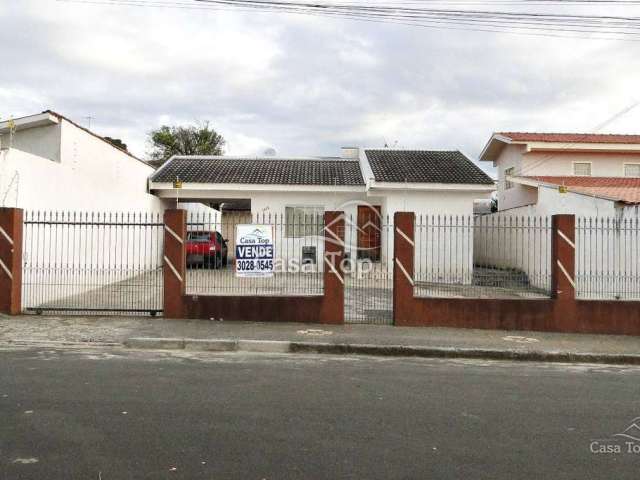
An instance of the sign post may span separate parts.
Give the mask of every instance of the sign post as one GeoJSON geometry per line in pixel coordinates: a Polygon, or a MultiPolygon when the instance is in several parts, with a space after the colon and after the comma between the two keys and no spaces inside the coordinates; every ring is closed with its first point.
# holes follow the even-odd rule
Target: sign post
{"type": "Polygon", "coordinates": [[[273,277],[274,254],[273,230],[271,225],[239,224],[236,230],[236,277],[273,277]]]}

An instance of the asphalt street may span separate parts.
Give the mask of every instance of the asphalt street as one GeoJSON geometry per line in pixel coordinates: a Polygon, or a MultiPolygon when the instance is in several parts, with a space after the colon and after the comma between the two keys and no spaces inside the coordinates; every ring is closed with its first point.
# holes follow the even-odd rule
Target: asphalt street
{"type": "Polygon", "coordinates": [[[431,478],[516,479],[637,478],[640,453],[630,453],[620,432],[634,433],[633,420],[640,416],[640,368],[631,366],[575,365],[318,355],[216,354],[180,352],[129,351],[116,348],[71,349],[3,347],[0,353],[0,479],[258,479],[424,479],[431,478]],[[619,453],[593,453],[605,444],[623,447],[619,453]]]}

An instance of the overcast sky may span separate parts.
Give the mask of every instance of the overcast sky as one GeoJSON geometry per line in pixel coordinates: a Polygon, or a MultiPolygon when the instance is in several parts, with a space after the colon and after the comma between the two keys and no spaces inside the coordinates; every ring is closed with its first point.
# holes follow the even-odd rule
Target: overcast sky
{"type": "MultiPolygon", "coordinates": [[[[146,132],[162,124],[181,124],[207,120],[228,140],[227,154],[258,154],[272,146],[279,155],[337,155],[340,145],[381,147],[386,143],[408,148],[459,149],[475,159],[494,130],[589,131],[640,99],[640,42],[562,39],[444,30],[280,14],[91,5],[43,0],[0,1],[0,118],[15,117],[53,109],[86,126],[90,115],[92,131],[122,139],[134,154],[144,157],[146,132]]],[[[602,132],[640,133],[640,106],[607,126],[602,132]]],[[[625,13],[640,16],[640,7],[627,7],[625,13]]]]}

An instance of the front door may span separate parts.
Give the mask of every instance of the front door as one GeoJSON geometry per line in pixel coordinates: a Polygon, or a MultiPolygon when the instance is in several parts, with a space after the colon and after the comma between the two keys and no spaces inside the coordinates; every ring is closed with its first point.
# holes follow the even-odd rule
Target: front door
{"type": "Polygon", "coordinates": [[[358,205],[357,216],[358,235],[357,240],[358,244],[357,259],[369,259],[373,261],[380,261],[381,251],[381,206],[358,205]]]}

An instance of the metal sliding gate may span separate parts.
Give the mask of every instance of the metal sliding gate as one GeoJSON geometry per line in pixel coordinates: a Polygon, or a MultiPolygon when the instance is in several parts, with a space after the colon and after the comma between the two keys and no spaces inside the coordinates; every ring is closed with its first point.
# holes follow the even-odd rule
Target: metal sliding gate
{"type": "Polygon", "coordinates": [[[155,315],[163,310],[163,286],[162,267],[163,245],[163,223],[160,213],[108,213],[27,211],[24,218],[23,243],[23,280],[22,303],[23,311],[39,313],[47,312],[119,314],[146,314],[155,315]]]}
{"type": "Polygon", "coordinates": [[[389,217],[382,217],[379,207],[368,205],[358,205],[357,217],[347,216],[345,220],[345,312],[345,323],[377,324],[388,325],[393,323],[393,226],[389,217]]]}

